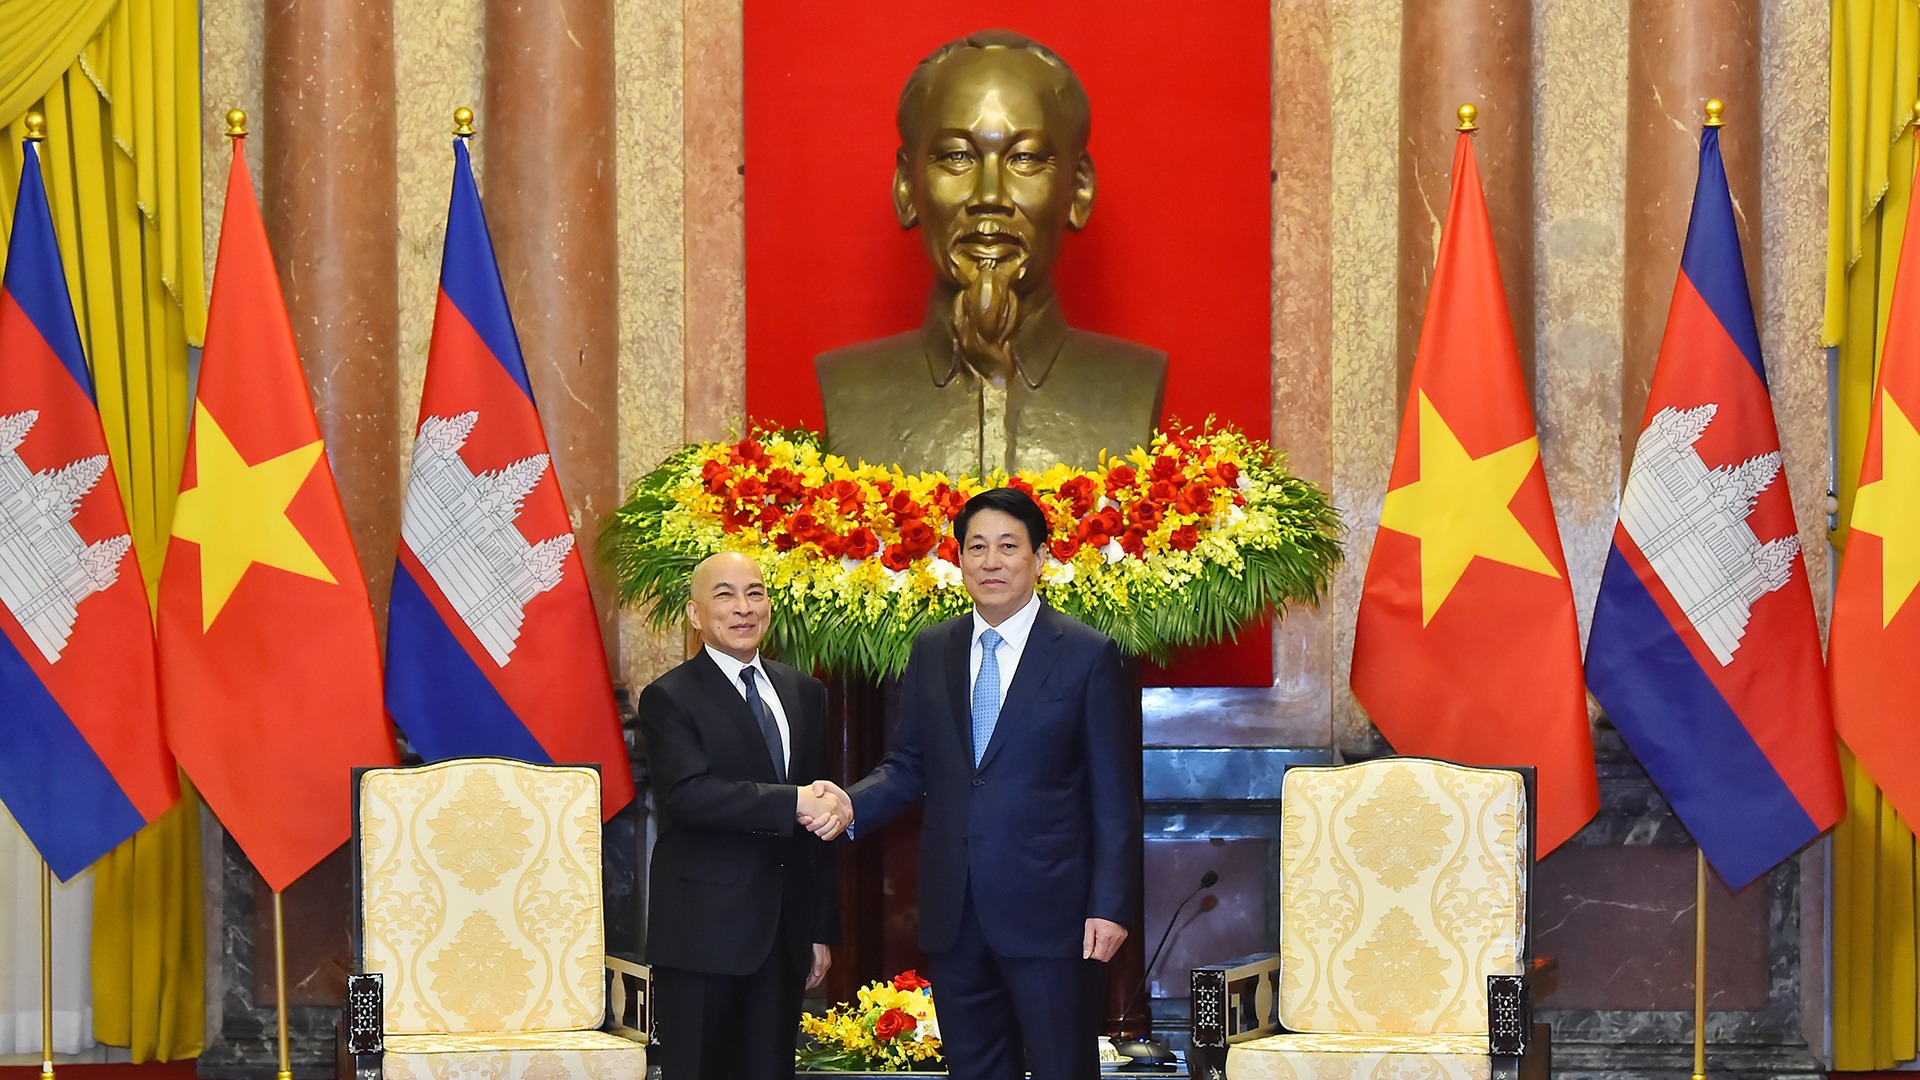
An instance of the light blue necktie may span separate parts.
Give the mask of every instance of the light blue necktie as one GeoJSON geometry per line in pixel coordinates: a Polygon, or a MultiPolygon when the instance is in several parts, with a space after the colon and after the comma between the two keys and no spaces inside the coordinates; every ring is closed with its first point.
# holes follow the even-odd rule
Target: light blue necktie
{"type": "Polygon", "coordinates": [[[1004,639],[995,631],[987,628],[980,637],[983,654],[978,674],[974,683],[971,703],[974,764],[978,767],[993,733],[1001,707],[1001,681],[996,651],[1004,639]]]}

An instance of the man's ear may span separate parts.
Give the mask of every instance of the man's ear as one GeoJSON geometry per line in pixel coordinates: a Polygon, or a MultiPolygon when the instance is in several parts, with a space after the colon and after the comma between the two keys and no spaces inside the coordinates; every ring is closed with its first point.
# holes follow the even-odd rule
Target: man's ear
{"type": "Polygon", "coordinates": [[[1068,220],[1070,227],[1077,231],[1084,228],[1090,217],[1096,189],[1096,173],[1090,154],[1082,152],[1075,173],[1075,186],[1068,220]]]}
{"type": "Polygon", "coordinates": [[[897,152],[895,176],[893,186],[893,197],[897,220],[903,229],[912,229],[917,223],[917,212],[914,206],[911,174],[906,147],[902,146],[897,152]]]}

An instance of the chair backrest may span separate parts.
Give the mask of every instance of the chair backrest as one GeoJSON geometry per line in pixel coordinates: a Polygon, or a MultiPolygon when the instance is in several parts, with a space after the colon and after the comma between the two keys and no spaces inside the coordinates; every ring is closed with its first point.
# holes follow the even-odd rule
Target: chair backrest
{"type": "Polygon", "coordinates": [[[1290,768],[1282,783],[1280,1023],[1292,1031],[1386,1034],[1483,1034],[1488,1031],[1487,975],[1520,973],[1526,954],[1526,895],[1531,859],[1531,825],[1526,780],[1517,770],[1469,768],[1421,758],[1385,758],[1353,765],[1290,768]]]}
{"type": "Polygon", "coordinates": [[[358,773],[353,812],[361,968],[384,974],[384,1030],[390,1034],[580,1030],[601,1025],[605,998],[600,779],[596,769],[580,766],[546,766],[493,758],[466,758],[413,767],[368,769],[358,773]]]}

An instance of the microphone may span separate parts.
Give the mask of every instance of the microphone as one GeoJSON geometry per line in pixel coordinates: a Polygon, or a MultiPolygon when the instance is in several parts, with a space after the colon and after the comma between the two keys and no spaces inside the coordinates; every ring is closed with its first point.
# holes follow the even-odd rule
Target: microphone
{"type": "MultiPolygon", "coordinates": [[[[1175,1059],[1170,1048],[1151,1037],[1151,1021],[1147,1037],[1115,1041],[1115,1050],[1131,1060],[1121,1068],[1125,1071],[1144,1071],[1173,1066],[1175,1059]]],[[[1129,1014],[1140,1001],[1152,969],[1168,942],[1181,911],[1202,892],[1212,888],[1221,879],[1217,871],[1209,868],[1201,877],[1197,886],[1175,908],[1151,957],[1143,969],[1141,980],[1128,1001],[1124,1015],[1129,1014]]]]}

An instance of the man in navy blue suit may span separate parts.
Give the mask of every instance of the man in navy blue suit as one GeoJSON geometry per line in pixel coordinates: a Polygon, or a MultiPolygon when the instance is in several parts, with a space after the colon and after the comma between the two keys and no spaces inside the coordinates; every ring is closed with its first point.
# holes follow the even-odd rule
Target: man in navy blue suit
{"type": "Polygon", "coordinates": [[[916,638],[904,677],[896,739],[877,769],[850,788],[854,827],[866,837],[924,796],[925,808],[919,850],[919,943],[929,960],[949,1070],[959,1080],[1012,1080],[1029,1068],[1035,1080],[1084,1080],[1098,1075],[1097,1036],[1108,962],[1130,931],[1123,921],[1137,905],[1142,812],[1125,721],[1131,687],[1114,641],[1041,602],[1036,593],[1047,530],[1044,512],[1025,492],[1002,487],[973,497],[955,521],[965,585],[975,604],[973,612],[926,629],[916,638]]]}

